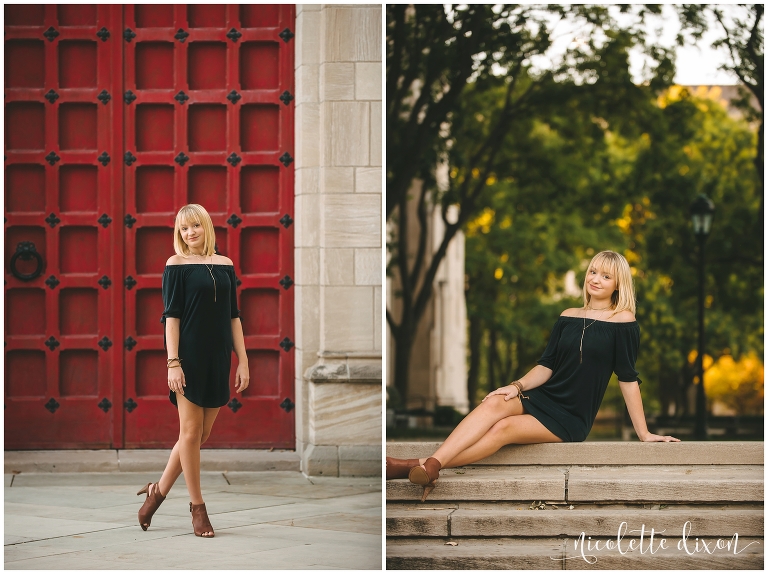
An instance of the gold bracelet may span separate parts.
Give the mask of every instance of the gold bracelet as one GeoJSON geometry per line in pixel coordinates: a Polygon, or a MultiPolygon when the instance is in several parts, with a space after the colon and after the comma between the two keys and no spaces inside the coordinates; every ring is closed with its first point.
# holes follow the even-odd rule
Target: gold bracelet
{"type": "Polygon", "coordinates": [[[179,365],[173,365],[175,366],[170,366],[166,367],[169,369],[174,368],[181,368],[181,366],[179,365]]]}
{"type": "Polygon", "coordinates": [[[178,362],[180,366],[182,361],[179,357],[173,357],[175,358],[171,358],[167,359],[167,366],[170,367],[171,362],[175,361],[179,361],[178,362]]]}

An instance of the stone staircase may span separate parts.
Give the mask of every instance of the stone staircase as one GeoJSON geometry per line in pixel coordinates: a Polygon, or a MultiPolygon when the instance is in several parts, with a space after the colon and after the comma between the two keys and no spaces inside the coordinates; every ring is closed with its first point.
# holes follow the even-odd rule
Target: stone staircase
{"type": "MultiPolygon", "coordinates": [[[[587,442],[531,445],[511,445],[472,466],[444,470],[426,503],[420,503],[421,488],[403,479],[386,482],[386,565],[392,569],[763,569],[764,444],[760,442],[687,442],[677,443],[587,442]]],[[[402,458],[426,457],[436,450],[438,443],[391,443],[387,443],[387,455],[402,458]]]]}

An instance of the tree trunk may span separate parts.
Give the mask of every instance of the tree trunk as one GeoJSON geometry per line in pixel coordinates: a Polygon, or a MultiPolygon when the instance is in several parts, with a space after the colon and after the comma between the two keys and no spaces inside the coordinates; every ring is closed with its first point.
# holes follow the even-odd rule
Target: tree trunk
{"type": "Polygon", "coordinates": [[[413,338],[410,329],[402,329],[398,337],[393,335],[395,342],[395,351],[394,380],[395,386],[401,398],[403,408],[407,407],[409,376],[409,370],[413,338]]]}
{"type": "Polygon", "coordinates": [[[467,379],[467,385],[470,411],[474,409],[476,405],[476,398],[479,380],[480,360],[480,347],[483,333],[482,322],[479,318],[474,317],[470,317],[469,332],[469,339],[470,361],[467,379]]]}

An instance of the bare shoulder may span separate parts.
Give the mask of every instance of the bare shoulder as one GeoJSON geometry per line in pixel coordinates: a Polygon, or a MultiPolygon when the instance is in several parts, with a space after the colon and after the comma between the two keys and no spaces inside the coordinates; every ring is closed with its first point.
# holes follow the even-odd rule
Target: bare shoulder
{"type": "Polygon", "coordinates": [[[184,265],[185,261],[183,257],[182,257],[177,254],[174,255],[168,258],[166,262],[166,266],[180,265],[184,265]]]}
{"type": "Polygon", "coordinates": [[[630,310],[624,310],[614,315],[608,320],[611,322],[622,323],[626,323],[633,322],[636,320],[635,316],[630,310]]]}
{"type": "Polygon", "coordinates": [[[571,308],[564,310],[561,314],[561,316],[570,317],[578,317],[578,312],[582,310],[579,308],[571,308]]]}
{"type": "Polygon", "coordinates": [[[231,259],[225,256],[219,255],[215,255],[213,256],[214,260],[214,263],[224,265],[233,265],[233,263],[231,259]]]}

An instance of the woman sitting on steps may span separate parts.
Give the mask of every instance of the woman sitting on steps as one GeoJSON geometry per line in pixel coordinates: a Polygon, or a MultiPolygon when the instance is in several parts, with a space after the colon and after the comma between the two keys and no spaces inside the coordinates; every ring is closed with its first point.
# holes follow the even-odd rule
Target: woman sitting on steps
{"type": "Polygon", "coordinates": [[[583,288],[584,307],[565,310],[555,324],[548,344],[537,365],[522,378],[488,394],[478,406],[468,414],[431,457],[424,459],[386,459],[386,479],[408,478],[413,483],[423,486],[422,502],[434,488],[440,469],[464,466],[486,458],[507,444],[524,444],[584,441],[591,429],[611,376],[615,372],[636,433],[642,442],[680,442],[677,438],[652,434],[647,429],[635,366],[639,345],[639,328],[635,318],[635,293],[629,265],[623,255],[610,251],[604,251],[594,256],[589,265],[583,288]]]}

